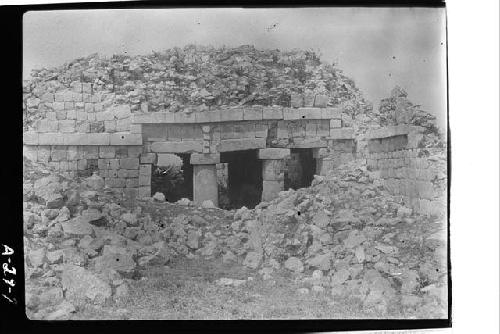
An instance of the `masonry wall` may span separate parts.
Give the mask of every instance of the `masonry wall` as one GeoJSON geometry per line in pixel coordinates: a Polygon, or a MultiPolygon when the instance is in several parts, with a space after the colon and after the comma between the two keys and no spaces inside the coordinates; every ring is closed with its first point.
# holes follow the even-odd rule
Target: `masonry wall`
{"type": "Polygon", "coordinates": [[[364,153],[368,169],[374,172],[374,176],[378,178],[378,182],[384,186],[391,194],[400,196],[403,202],[413,208],[416,212],[441,216],[446,214],[447,206],[447,178],[446,151],[441,148],[424,148],[419,146],[419,142],[422,137],[421,129],[417,127],[385,128],[366,138],[366,149],[364,153]]]}

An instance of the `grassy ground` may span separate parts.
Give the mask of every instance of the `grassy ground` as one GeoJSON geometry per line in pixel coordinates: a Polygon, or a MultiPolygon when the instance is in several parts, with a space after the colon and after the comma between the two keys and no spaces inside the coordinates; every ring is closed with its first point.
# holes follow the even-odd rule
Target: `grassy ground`
{"type": "Polygon", "coordinates": [[[265,281],[243,267],[225,265],[218,261],[208,261],[190,260],[174,264],[168,268],[162,267],[152,268],[144,273],[146,279],[132,281],[129,298],[116,305],[100,308],[89,306],[72,315],[71,319],[93,320],[108,319],[146,319],[150,320],[171,319],[323,319],[377,318],[381,316],[375,312],[362,311],[361,301],[353,300],[333,300],[328,290],[321,294],[310,293],[306,295],[297,294],[297,289],[304,286],[296,283],[283,273],[272,280],[265,281]],[[255,278],[240,286],[219,286],[214,282],[221,277],[240,279],[255,278]]]}

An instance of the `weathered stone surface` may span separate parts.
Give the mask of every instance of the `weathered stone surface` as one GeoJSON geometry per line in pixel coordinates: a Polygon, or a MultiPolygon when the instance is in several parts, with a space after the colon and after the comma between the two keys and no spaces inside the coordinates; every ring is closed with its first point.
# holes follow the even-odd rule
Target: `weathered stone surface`
{"type": "Polygon", "coordinates": [[[264,149],[259,149],[258,152],[258,159],[283,159],[289,156],[290,156],[290,149],[278,148],[266,148],[264,149]]]}
{"type": "Polygon", "coordinates": [[[262,201],[270,201],[278,196],[279,192],[283,190],[284,188],[284,184],[283,180],[279,181],[264,180],[263,182],[262,201]]]}
{"type": "Polygon", "coordinates": [[[137,134],[125,132],[121,132],[123,133],[113,133],[109,135],[110,145],[142,145],[142,136],[141,134],[137,134]]]}
{"type": "Polygon", "coordinates": [[[220,154],[216,153],[205,154],[193,153],[192,153],[190,157],[190,163],[194,165],[201,164],[215,164],[220,163],[220,154]]]}
{"type": "Polygon", "coordinates": [[[262,253],[256,252],[249,252],[246,256],[244,261],[243,264],[244,265],[251,269],[256,269],[260,265],[262,258],[262,253]]]}
{"type": "Polygon", "coordinates": [[[84,305],[90,302],[94,304],[100,305],[104,304],[107,299],[111,297],[112,293],[111,287],[104,281],[84,268],[72,265],[66,265],[63,270],[62,275],[62,285],[66,292],[65,298],[77,305],[84,305]]]}
{"type": "Polygon", "coordinates": [[[31,250],[28,255],[29,260],[32,266],[36,268],[42,266],[45,261],[46,257],[45,258],[46,253],[46,249],[44,248],[40,248],[36,250],[31,250]]]}
{"type": "Polygon", "coordinates": [[[222,140],[217,147],[218,151],[221,152],[235,151],[244,150],[264,148],[266,147],[266,138],[256,138],[254,139],[232,139],[222,140]]]}
{"type": "Polygon", "coordinates": [[[106,254],[98,257],[94,259],[94,264],[96,272],[102,272],[111,269],[123,274],[132,274],[136,267],[136,263],[133,259],[132,254],[129,253],[123,254],[123,252],[117,253],[119,252],[113,253],[109,252],[106,254]]]}
{"type": "Polygon", "coordinates": [[[85,218],[79,216],[69,221],[61,223],[62,228],[64,233],[70,235],[80,236],[89,235],[93,234],[93,226],[90,224],[88,222],[85,218]]]}
{"type": "Polygon", "coordinates": [[[201,205],[205,200],[211,200],[214,205],[218,207],[218,196],[217,173],[215,164],[212,165],[194,165],[193,171],[194,175],[193,180],[193,195],[194,201],[197,205],[201,205]]]}
{"type": "Polygon", "coordinates": [[[274,160],[263,160],[262,165],[262,179],[265,181],[280,181],[284,180],[284,175],[285,165],[284,160],[276,160],[272,159],[274,160]]]}
{"type": "Polygon", "coordinates": [[[291,271],[298,272],[303,272],[304,268],[302,261],[299,258],[295,257],[290,257],[285,261],[284,266],[287,269],[291,271]]]}
{"type": "Polygon", "coordinates": [[[151,151],[159,153],[186,153],[197,152],[202,153],[203,149],[203,141],[178,141],[176,142],[156,142],[151,145],[151,151]]]}

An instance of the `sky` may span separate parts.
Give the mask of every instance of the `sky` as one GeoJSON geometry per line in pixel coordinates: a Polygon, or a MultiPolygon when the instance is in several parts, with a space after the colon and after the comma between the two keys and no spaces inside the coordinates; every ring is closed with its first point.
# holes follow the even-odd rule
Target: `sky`
{"type": "Polygon", "coordinates": [[[132,55],[145,54],[194,43],[204,45],[223,46],[253,45],[257,48],[286,49],[311,49],[320,52],[322,60],[330,63],[335,62],[346,75],[352,78],[368,100],[377,108],[381,98],[388,97],[393,86],[398,85],[407,90],[409,99],[437,117],[441,124],[446,118],[446,11],[441,8],[331,8],[282,8],[250,9],[246,8],[192,9],[138,9],[47,11],[34,11],[26,13],[23,19],[23,78],[28,79],[31,69],[61,65],[76,58],[86,56],[96,52],[105,55],[125,53],[132,55]]]}

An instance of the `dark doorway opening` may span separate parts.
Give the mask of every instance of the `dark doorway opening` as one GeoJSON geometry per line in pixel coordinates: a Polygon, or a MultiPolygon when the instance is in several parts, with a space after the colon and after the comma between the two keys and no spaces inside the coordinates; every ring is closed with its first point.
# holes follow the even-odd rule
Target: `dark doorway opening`
{"type": "Polygon", "coordinates": [[[253,208],[261,201],[262,191],[262,168],[261,161],[257,159],[257,152],[254,150],[247,150],[243,151],[238,151],[221,153],[221,163],[227,163],[227,193],[228,201],[224,204],[226,209],[238,208],[245,206],[248,208],[253,208]]]}
{"type": "Polygon", "coordinates": [[[153,171],[151,179],[151,184],[152,194],[159,192],[164,194],[167,201],[170,202],[175,202],[182,198],[187,198],[191,200],[193,199],[193,165],[190,164],[190,154],[172,154],[172,157],[176,156],[180,159],[172,159],[172,163],[165,166],[153,166],[153,171]]]}
{"type": "Polygon", "coordinates": [[[286,160],[286,164],[284,186],[285,189],[297,189],[307,187],[311,185],[314,175],[316,172],[316,162],[313,156],[313,149],[309,148],[296,148],[291,150],[290,158],[286,160]]]}

